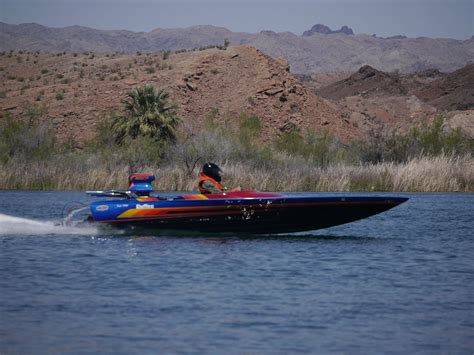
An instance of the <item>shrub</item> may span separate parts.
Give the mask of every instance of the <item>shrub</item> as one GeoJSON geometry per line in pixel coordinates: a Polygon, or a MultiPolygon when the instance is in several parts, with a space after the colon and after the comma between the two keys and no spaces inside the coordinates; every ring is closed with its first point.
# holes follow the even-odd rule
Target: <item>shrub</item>
{"type": "Polygon", "coordinates": [[[175,136],[175,128],[180,121],[173,108],[168,102],[169,94],[163,90],[158,90],[149,84],[142,87],[137,87],[128,92],[127,99],[123,101],[124,109],[124,115],[116,117],[113,121],[112,128],[116,136],[118,142],[120,143],[127,137],[134,139],[142,136],[155,138],[157,140],[173,140],[175,136]]]}
{"type": "Polygon", "coordinates": [[[33,122],[27,123],[15,120],[9,114],[2,120],[0,120],[0,162],[6,163],[14,159],[23,160],[47,159],[54,151],[55,145],[55,136],[49,124],[33,122]]]}
{"type": "Polygon", "coordinates": [[[96,129],[96,134],[94,139],[90,142],[90,146],[93,150],[108,149],[114,147],[116,143],[116,139],[113,131],[110,129],[112,125],[113,119],[113,115],[104,119],[97,124],[96,129]]]}
{"type": "Polygon", "coordinates": [[[335,139],[327,132],[315,133],[317,132],[309,130],[302,134],[297,130],[293,130],[284,133],[274,141],[274,145],[277,150],[291,155],[292,156],[298,156],[305,159],[310,163],[321,167],[325,167],[332,163],[337,163],[347,160],[347,151],[340,142],[335,139]]]}
{"type": "Polygon", "coordinates": [[[391,134],[387,137],[380,134],[372,134],[370,139],[366,142],[354,142],[352,146],[359,156],[362,161],[369,162],[378,162],[385,161],[404,162],[420,156],[437,156],[441,154],[452,154],[459,155],[467,153],[472,153],[474,150],[474,144],[473,140],[463,134],[460,129],[451,130],[447,128],[443,117],[439,117],[431,123],[425,123],[402,134],[391,134]]]}
{"type": "Polygon", "coordinates": [[[236,136],[238,139],[240,144],[247,150],[253,150],[258,143],[258,139],[261,133],[262,128],[262,124],[260,119],[256,116],[252,115],[241,114],[239,118],[239,126],[238,133],[236,136]]]}
{"type": "Polygon", "coordinates": [[[298,130],[291,130],[283,133],[276,139],[274,143],[277,150],[285,152],[294,155],[307,155],[307,149],[306,145],[302,136],[298,130]]]}
{"type": "MultiPolygon", "coordinates": [[[[28,124],[29,126],[33,126],[34,124],[38,123],[38,119],[47,114],[48,110],[48,108],[46,104],[28,104],[25,110],[25,114],[28,119],[28,124]]],[[[41,96],[41,91],[40,94],[41,96]]]]}
{"type": "Polygon", "coordinates": [[[212,129],[206,129],[196,133],[192,129],[180,133],[177,137],[176,143],[170,146],[165,155],[165,159],[168,164],[184,167],[186,175],[192,175],[196,166],[200,162],[211,161],[223,163],[231,159],[235,152],[235,145],[227,132],[219,127],[212,129]]]}

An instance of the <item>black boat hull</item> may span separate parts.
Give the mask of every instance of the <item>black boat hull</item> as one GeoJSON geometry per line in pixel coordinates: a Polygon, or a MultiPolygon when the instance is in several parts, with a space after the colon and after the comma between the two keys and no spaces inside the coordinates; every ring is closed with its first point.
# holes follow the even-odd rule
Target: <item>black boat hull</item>
{"type": "Polygon", "coordinates": [[[201,232],[268,234],[297,232],[321,229],[343,224],[369,217],[388,210],[406,201],[408,198],[396,197],[285,197],[281,198],[242,199],[191,201],[179,201],[179,206],[175,207],[170,203],[162,207],[163,211],[153,216],[144,216],[101,221],[115,227],[122,228],[134,227],[158,230],[177,230],[201,232]]]}

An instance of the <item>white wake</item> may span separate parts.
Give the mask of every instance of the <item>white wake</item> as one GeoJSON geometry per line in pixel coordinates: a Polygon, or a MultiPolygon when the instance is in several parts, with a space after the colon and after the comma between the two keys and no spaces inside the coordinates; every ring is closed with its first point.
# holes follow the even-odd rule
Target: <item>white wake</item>
{"type": "Polygon", "coordinates": [[[75,226],[65,225],[59,222],[49,221],[42,221],[11,216],[3,214],[0,214],[0,235],[47,235],[51,234],[72,235],[95,235],[99,234],[99,229],[89,226],[75,226]]]}

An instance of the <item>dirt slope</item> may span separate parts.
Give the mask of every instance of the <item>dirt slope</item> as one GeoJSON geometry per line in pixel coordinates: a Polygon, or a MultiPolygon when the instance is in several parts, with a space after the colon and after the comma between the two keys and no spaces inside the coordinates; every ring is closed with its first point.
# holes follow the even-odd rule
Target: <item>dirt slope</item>
{"type": "Polygon", "coordinates": [[[422,100],[439,109],[448,111],[455,110],[470,110],[474,109],[474,64],[470,64],[456,71],[442,77],[429,83],[424,87],[414,92],[414,94],[422,100]]]}
{"type": "MultiPolygon", "coordinates": [[[[440,115],[445,117],[449,126],[461,128],[468,136],[473,136],[472,119],[472,114],[474,106],[474,65],[470,64],[452,73],[442,73],[437,70],[427,70],[412,74],[385,73],[368,66],[361,67],[359,71],[343,79],[332,82],[330,77],[325,79],[329,85],[318,87],[320,82],[312,76],[305,76],[303,82],[320,96],[325,98],[343,115],[360,130],[368,134],[372,131],[389,131],[393,129],[406,129],[421,121],[431,120],[440,115]]],[[[330,76],[337,79],[337,74],[330,76]]]]}
{"type": "Polygon", "coordinates": [[[266,140],[294,127],[303,128],[327,129],[343,140],[359,135],[357,129],[322,100],[309,90],[289,72],[288,62],[275,60],[252,47],[242,46],[224,50],[210,50],[173,54],[165,59],[162,54],[136,55],[62,55],[25,53],[0,56],[0,76],[2,83],[0,91],[0,109],[4,115],[6,111],[19,118],[27,118],[30,104],[45,104],[49,112],[41,118],[51,121],[60,138],[64,140],[71,137],[80,143],[94,137],[96,124],[121,107],[121,101],[132,87],[148,83],[168,90],[187,128],[198,129],[203,126],[207,115],[215,111],[217,121],[234,123],[241,112],[260,117],[264,126],[262,139],[266,140]]]}
{"type": "Polygon", "coordinates": [[[361,95],[361,94],[374,96],[381,95],[401,95],[406,94],[406,90],[402,84],[398,76],[382,72],[370,66],[367,65],[360,68],[358,71],[347,78],[320,89],[316,92],[322,97],[334,100],[338,100],[348,96],[361,95]]]}

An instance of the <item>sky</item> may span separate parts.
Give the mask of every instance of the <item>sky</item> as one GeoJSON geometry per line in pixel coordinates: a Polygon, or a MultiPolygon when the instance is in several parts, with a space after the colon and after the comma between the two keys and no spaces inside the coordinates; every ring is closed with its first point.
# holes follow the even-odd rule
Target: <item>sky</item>
{"type": "Polygon", "coordinates": [[[467,39],[474,35],[474,0],[285,0],[120,0],[0,0],[0,21],[11,24],[28,23],[33,22],[52,27],[62,27],[74,25],[80,25],[100,29],[125,29],[135,31],[149,31],[156,28],[177,28],[208,24],[227,28],[233,31],[257,33],[262,30],[272,30],[278,32],[289,31],[299,34],[318,23],[324,24],[335,30],[346,24],[357,33],[375,34],[379,36],[405,35],[409,37],[417,37],[421,36],[443,38],[467,39]]]}

